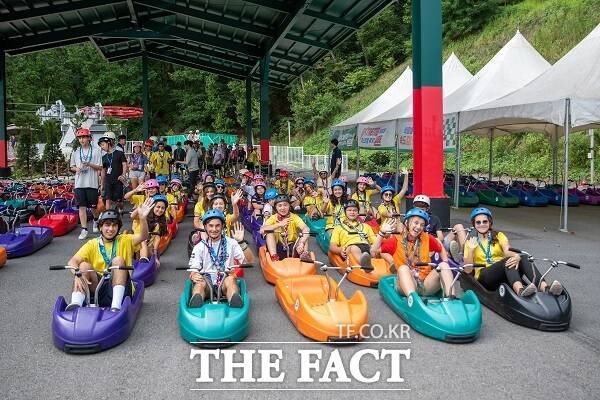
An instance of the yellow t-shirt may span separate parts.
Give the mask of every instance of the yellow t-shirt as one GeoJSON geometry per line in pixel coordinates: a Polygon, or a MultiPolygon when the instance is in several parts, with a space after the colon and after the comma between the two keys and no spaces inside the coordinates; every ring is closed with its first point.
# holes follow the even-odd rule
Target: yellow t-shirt
{"type": "Polygon", "coordinates": [[[285,188],[283,183],[278,179],[274,182],[273,186],[277,189],[277,190],[279,194],[285,194],[289,195],[291,192],[294,186],[292,182],[288,179],[287,184],[287,189],[285,188]]]}
{"type": "MultiPolygon", "coordinates": [[[[486,261],[486,253],[488,241],[487,239],[481,241],[479,245],[473,250],[473,263],[478,264],[484,264],[489,267],[492,264],[499,261],[505,257],[502,245],[508,243],[508,239],[502,232],[498,232],[497,235],[498,242],[490,246],[491,259],[491,263],[486,261]]],[[[470,254],[470,250],[467,244],[465,242],[464,251],[464,258],[466,259],[470,254]]],[[[479,268],[475,270],[475,278],[478,279],[481,271],[481,269],[479,268]]]]}
{"type": "Polygon", "coordinates": [[[303,204],[305,208],[312,207],[310,206],[315,206],[320,210],[321,210],[323,202],[322,198],[320,196],[314,197],[308,195],[304,197],[303,204]]]}
{"type": "MultiPolygon", "coordinates": [[[[289,243],[293,243],[298,239],[298,234],[305,225],[301,218],[297,215],[292,213],[288,216],[290,216],[290,221],[287,228],[287,234],[288,232],[287,241],[289,243]]],[[[272,225],[278,223],[278,215],[274,214],[267,219],[262,225],[272,225]]],[[[283,242],[281,235],[283,228],[278,228],[274,231],[278,241],[283,242]]]]}
{"type": "Polygon", "coordinates": [[[373,244],[375,240],[375,235],[371,227],[367,224],[361,223],[360,222],[356,228],[351,227],[345,223],[335,226],[332,232],[330,242],[340,247],[344,248],[350,245],[357,244],[373,244]],[[357,234],[353,232],[359,232],[357,234]]]}
{"type": "Polygon", "coordinates": [[[327,204],[326,215],[327,213],[326,220],[326,230],[331,229],[341,221],[345,219],[345,215],[344,210],[341,204],[334,206],[331,201],[327,204]]]}
{"type": "Polygon", "coordinates": [[[136,194],[131,196],[130,201],[134,207],[138,207],[141,205],[142,205],[146,198],[144,194],[136,194]]]}
{"type": "Polygon", "coordinates": [[[160,152],[158,151],[152,153],[150,157],[150,161],[154,166],[154,168],[156,175],[169,175],[170,166],[169,161],[171,158],[171,154],[165,151],[160,152]]]}
{"type": "Polygon", "coordinates": [[[247,158],[247,162],[252,164],[254,165],[258,165],[259,163],[259,157],[257,152],[255,151],[254,151],[248,155],[247,158]]]}
{"type": "Polygon", "coordinates": [[[383,202],[378,206],[377,210],[380,217],[381,218],[391,218],[393,213],[400,213],[400,195],[398,194],[393,197],[392,201],[395,206],[395,211],[394,208],[390,203],[390,205],[386,207],[386,206],[383,202]]]}
{"type": "MultiPolygon", "coordinates": [[[[85,243],[78,251],[76,254],[79,256],[85,261],[91,264],[95,271],[100,273],[104,272],[107,267],[100,251],[99,240],[103,240],[100,238],[94,238],[85,243]]],[[[115,256],[120,256],[124,258],[126,266],[133,266],[134,240],[134,234],[120,234],[115,239],[117,246],[115,256]]],[[[113,243],[105,244],[105,253],[110,258],[112,254],[113,243]]]]}
{"type": "Polygon", "coordinates": [[[371,197],[375,190],[371,189],[365,190],[365,194],[360,194],[360,195],[356,192],[352,193],[351,199],[356,200],[362,208],[369,209],[370,209],[371,203],[371,197]]]}
{"type": "Polygon", "coordinates": [[[201,217],[204,213],[204,210],[201,199],[199,199],[196,203],[194,207],[194,215],[197,216],[201,217]]]}

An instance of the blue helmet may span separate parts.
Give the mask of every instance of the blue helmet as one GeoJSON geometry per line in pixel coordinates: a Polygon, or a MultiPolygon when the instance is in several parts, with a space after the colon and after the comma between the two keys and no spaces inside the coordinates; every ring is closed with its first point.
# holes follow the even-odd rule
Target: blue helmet
{"type": "Polygon", "coordinates": [[[346,187],[346,183],[342,180],[340,179],[336,179],[332,181],[331,187],[332,189],[337,186],[342,187],[340,188],[344,188],[346,187]]]}
{"type": "Polygon", "coordinates": [[[169,203],[167,198],[166,196],[161,194],[156,194],[158,195],[153,196],[154,203],[161,201],[165,203],[165,207],[168,207],[169,203]]]}
{"type": "Polygon", "coordinates": [[[429,214],[425,211],[421,209],[417,208],[412,208],[405,214],[404,219],[405,222],[409,220],[412,217],[418,217],[422,218],[425,222],[427,224],[428,224],[430,219],[429,214]]]}
{"type": "Polygon", "coordinates": [[[167,177],[163,175],[159,175],[156,179],[159,185],[162,184],[168,184],[168,179],[167,177]]]}
{"type": "Polygon", "coordinates": [[[216,184],[214,185],[220,185],[225,186],[225,184],[224,180],[219,178],[220,179],[216,179],[214,183],[216,184]]]}
{"type": "Polygon", "coordinates": [[[306,185],[304,186],[309,185],[310,185],[314,186],[315,184],[314,180],[310,179],[305,179],[304,184],[306,185]]]}
{"type": "Polygon", "coordinates": [[[476,216],[481,215],[487,215],[490,219],[492,218],[492,214],[490,210],[488,208],[482,207],[478,207],[474,209],[473,209],[470,215],[470,220],[473,221],[476,216]]]}
{"type": "Polygon", "coordinates": [[[388,192],[388,191],[393,193],[392,194],[396,193],[394,187],[390,186],[391,185],[386,185],[381,188],[381,193],[383,196],[383,193],[388,192]]]}
{"type": "Polygon", "coordinates": [[[278,194],[277,189],[273,188],[271,188],[266,191],[264,196],[266,200],[271,200],[277,197],[278,194]]]}
{"type": "Polygon", "coordinates": [[[226,223],[226,219],[224,214],[219,210],[213,209],[209,209],[211,210],[206,211],[203,216],[202,219],[202,223],[204,224],[210,220],[216,218],[220,219],[223,223],[226,223]]]}

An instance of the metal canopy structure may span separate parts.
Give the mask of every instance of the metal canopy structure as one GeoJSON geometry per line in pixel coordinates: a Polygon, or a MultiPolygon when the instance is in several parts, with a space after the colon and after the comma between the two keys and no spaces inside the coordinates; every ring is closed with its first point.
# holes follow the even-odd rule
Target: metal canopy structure
{"type": "Polygon", "coordinates": [[[305,1],[283,0],[92,0],[0,0],[0,47],[9,55],[21,54],[90,40],[109,62],[124,60],[145,55],[149,58],[194,68],[218,74],[228,78],[260,81],[260,60],[266,56],[270,58],[268,73],[269,85],[276,88],[284,88],[351,35],[359,27],[384,9],[392,0],[309,0],[305,1]]]}

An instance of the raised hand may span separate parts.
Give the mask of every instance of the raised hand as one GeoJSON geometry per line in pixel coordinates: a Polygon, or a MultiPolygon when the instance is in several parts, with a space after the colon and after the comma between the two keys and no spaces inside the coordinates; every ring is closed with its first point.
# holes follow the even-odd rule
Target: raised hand
{"type": "Polygon", "coordinates": [[[473,237],[471,237],[466,243],[469,250],[472,251],[476,249],[478,245],[477,240],[477,238],[473,237]]]}
{"type": "Polygon", "coordinates": [[[387,218],[383,223],[381,226],[380,231],[386,234],[390,232],[394,232],[396,230],[397,226],[397,222],[395,218],[387,218]]]}
{"type": "Polygon", "coordinates": [[[151,198],[147,198],[137,209],[139,217],[145,219],[153,208],[154,206],[154,200],[151,198]]]}
{"type": "Polygon", "coordinates": [[[404,175],[408,175],[409,173],[407,169],[405,168],[404,167],[401,171],[402,174],[404,175]]]}
{"type": "Polygon", "coordinates": [[[232,232],[232,238],[239,242],[243,240],[244,240],[244,229],[243,225],[239,222],[236,222],[233,227],[232,232]]]}
{"type": "Polygon", "coordinates": [[[237,189],[231,196],[231,199],[232,205],[236,205],[242,197],[243,196],[243,192],[241,189],[237,189]]]}

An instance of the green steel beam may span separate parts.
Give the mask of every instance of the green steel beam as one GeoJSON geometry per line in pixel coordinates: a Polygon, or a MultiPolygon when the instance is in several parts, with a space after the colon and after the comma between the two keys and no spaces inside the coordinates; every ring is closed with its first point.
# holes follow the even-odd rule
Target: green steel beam
{"type": "Polygon", "coordinates": [[[309,60],[302,59],[297,57],[293,57],[285,54],[277,53],[275,53],[275,52],[271,54],[272,58],[275,58],[284,60],[309,67],[313,67],[313,63],[309,60]]]}
{"type": "Polygon", "coordinates": [[[148,63],[147,56],[143,54],[142,59],[142,107],[143,111],[142,126],[142,131],[144,139],[148,139],[150,136],[150,126],[149,103],[149,93],[148,70],[148,63]]]}
{"type": "Polygon", "coordinates": [[[164,42],[154,41],[151,43],[159,43],[160,45],[175,48],[180,50],[192,52],[200,54],[218,59],[235,63],[242,65],[249,66],[254,66],[254,61],[246,58],[246,59],[227,53],[220,52],[203,48],[178,41],[173,41],[169,40],[164,42]]]}
{"type": "MultiPolygon", "coordinates": [[[[31,53],[57,47],[57,44],[53,43],[45,44],[35,46],[8,51],[6,52],[12,56],[27,53],[31,53]]],[[[74,44],[82,43],[88,41],[88,37],[81,37],[77,38],[60,42],[59,46],[64,46],[74,44]]]]}
{"type": "Polygon", "coordinates": [[[357,30],[359,26],[354,22],[350,20],[344,19],[346,18],[337,17],[324,13],[308,9],[304,10],[304,15],[328,22],[345,27],[350,29],[357,30]]]}
{"type": "Polygon", "coordinates": [[[231,68],[222,64],[216,63],[187,56],[183,54],[163,50],[151,45],[147,46],[148,51],[168,57],[176,58],[183,61],[218,71],[226,70],[229,73],[235,74],[242,78],[246,75],[248,70],[247,66],[244,68],[231,68]]]}
{"type": "Polygon", "coordinates": [[[247,3],[249,3],[262,7],[267,8],[284,13],[288,13],[290,8],[289,5],[284,2],[281,2],[273,0],[243,0],[247,3]]]}
{"type": "Polygon", "coordinates": [[[187,16],[205,21],[227,26],[234,29],[237,29],[256,34],[268,37],[273,37],[275,33],[274,30],[238,20],[233,18],[224,17],[217,14],[207,12],[197,9],[183,6],[161,0],[136,0],[136,3],[141,5],[166,11],[169,11],[182,16],[187,16]]]}
{"type": "Polygon", "coordinates": [[[158,60],[188,67],[216,74],[232,79],[241,80],[245,79],[245,75],[239,75],[225,70],[221,67],[217,68],[205,65],[194,60],[190,61],[183,58],[162,53],[154,51],[148,51],[148,57],[158,60]]]}
{"type": "Polygon", "coordinates": [[[252,83],[250,78],[246,76],[245,83],[246,96],[245,100],[246,132],[246,139],[248,145],[253,145],[252,120],[252,83]]]}
{"type": "Polygon", "coordinates": [[[0,41],[0,48],[7,50],[15,50],[29,48],[36,48],[39,50],[41,46],[48,46],[45,48],[58,47],[62,46],[62,42],[67,42],[76,39],[102,33],[101,32],[127,28],[131,26],[129,19],[116,20],[116,21],[86,25],[77,28],[65,29],[39,34],[23,37],[8,39],[0,41]]]}
{"type": "Polygon", "coordinates": [[[114,62],[126,60],[143,56],[144,55],[144,51],[139,51],[122,54],[117,56],[105,57],[108,62],[114,62]]]}
{"type": "Polygon", "coordinates": [[[141,24],[145,28],[154,31],[177,37],[183,39],[188,40],[218,48],[254,57],[261,57],[260,47],[256,46],[244,44],[194,31],[189,30],[169,25],[154,21],[148,21],[141,24]]]}
{"type": "MultiPolygon", "coordinates": [[[[298,18],[308,7],[310,3],[310,0],[301,0],[294,4],[293,7],[289,7],[288,15],[284,19],[277,29],[277,33],[275,39],[270,42],[265,51],[262,55],[270,55],[277,47],[280,42],[289,32],[298,18]]],[[[258,60],[252,69],[251,74],[255,72],[259,68],[260,60],[258,60]]]]}
{"type": "Polygon", "coordinates": [[[73,2],[46,6],[0,14],[0,23],[18,22],[22,20],[30,19],[40,17],[45,17],[70,12],[93,8],[120,3],[124,0],[84,0],[73,2]]]}
{"type": "Polygon", "coordinates": [[[95,37],[102,38],[112,38],[135,39],[153,39],[174,40],[178,40],[177,37],[160,32],[156,32],[151,30],[145,30],[137,28],[136,29],[116,30],[103,32],[95,35],[95,37]]]}
{"type": "Polygon", "coordinates": [[[269,73],[270,55],[266,54],[260,61],[260,134],[261,156],[261,161],[267,161],[270,159],[269,154],[269,148],[268,144],[270,135],[269,128],[269,73]]]}
{"type": "Polygon", "coordinates": [[[303,36],[296,35],[288,33],[285,37],[286,39],[290,40],[311,46],[323,49],[329,51],[334,50],[332,49],[334,48],[327,44],[320,41],[307,38],[303,36]]]}
{"type": "Polygon", "coordinates": [[[102,53],[106,59],[120,57],[134,53],[138,53],[143,50],[140,49],[142,48],[136,47],[132,47],[124,49],[111,51],[106,51],[106,49],[102,49],[102,53]]]}

